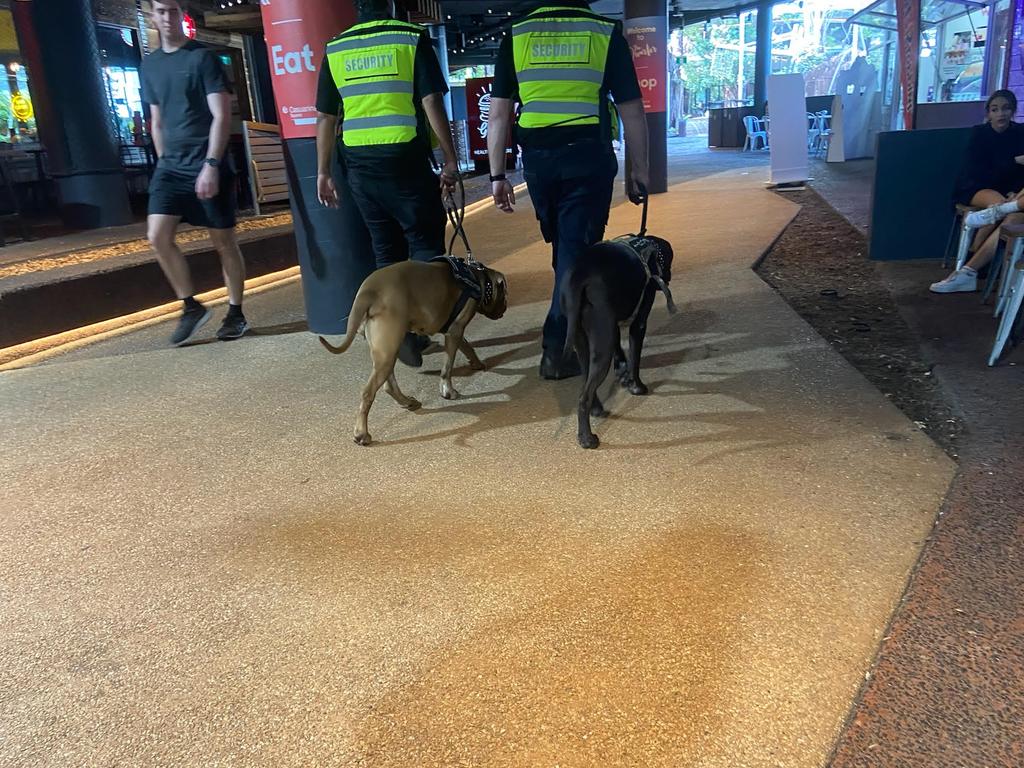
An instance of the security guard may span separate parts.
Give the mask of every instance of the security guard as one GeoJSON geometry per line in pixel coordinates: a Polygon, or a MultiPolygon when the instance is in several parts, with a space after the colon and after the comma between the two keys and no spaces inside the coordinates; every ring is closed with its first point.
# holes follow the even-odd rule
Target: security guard
{"type": "MultiPolygon", "coordinates": [[[[340,154],[341,166],[371,237],[378,268],[407,259],[427,260],[444,252],[445,215],[441,196],[457,183],[458,167],[443,98],[448,88],[427,31],[418,25],[395,20],[389,15],[389,0],[356,0],[359,22],[327,43],[317,88],[317,187],[320,203],[336,208],[338,198],[330,171],[341,118],[340,154]],[[445,158],[439,186],[432,168],[432,152],[428,121],[445,158]]],[[[426,339],[409,336],[398,357],[407,364],[420,366],[426,339]]]]}
{"type": "Polygon", "coordinates": [[[504,174],[506,142],[514,100],[522,104],[515,135],[523,150],[524,175],[544,240],[551,243],[555,279],[551,305],[544,326],[540,375],[546,379],[561,379],[580,374],[580,364],[574,355],[563,359],[567,322],[560,309],[559,292],[563,277],[586,248],[603,238],[618,164],[611,144],[613,113],[608,98],[610,94],[621,117],[633,167],[626,169],[626,182],[631,201],[638,202],[638,190],[648,185],[647,130],[639,85],[628,45],[622,33],[621,24],[591,12],[586,1],[566,0],[538,8],[516,23],[499,48],[492,91],[488,145],[493,198],[497,208],[511,213],[515,202],[512,186],[504,174]]]}

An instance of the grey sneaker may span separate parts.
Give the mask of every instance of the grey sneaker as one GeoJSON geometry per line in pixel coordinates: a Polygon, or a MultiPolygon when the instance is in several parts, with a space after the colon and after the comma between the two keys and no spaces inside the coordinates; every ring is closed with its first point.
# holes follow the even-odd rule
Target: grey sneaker
{"type": "Polygon", "coordinates": [[[199,307],[184,311],[179,321],[178,325],[171,338],[171,343],[177,346],[185,344],[192,339],[200,328],[208,321],[212,314],[210,310],[204,306],[200,305],[199,307]]]}
{"type": "Polygon", "coordinates": [[[969,272],[962,268],[962,269],[955,271],[943,280],[935,283],[930,286],[930,291],[936,293],[973,292],[977,290],[977,273],[973,270],[969,272]]]}

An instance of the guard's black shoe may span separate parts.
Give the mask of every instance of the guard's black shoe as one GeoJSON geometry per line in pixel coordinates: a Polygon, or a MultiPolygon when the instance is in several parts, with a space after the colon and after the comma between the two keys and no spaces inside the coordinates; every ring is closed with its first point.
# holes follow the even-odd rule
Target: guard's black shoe
{"type": "Polygon", "coordinates": [[[579,376],[582,372],[577,356],[574,352],[564,356],[560,353],[556,354],[545,350],[542,355],[540,366],[540,377],[547,380],[559,380],[579,376]]]}
{"type": "Polygon", "coordinates": [[[198,306],[184,311],[179,321],[178,325],[171,338],[171,343],[177,346],[185,344],[193,338],[197,332],[211,317],[211,311],[203,305],[198,306]]]}
{"type": "Polygon", "coordinates": [[[429,336],[421,336],[408,332],[404,338],[398,352],[398,359],[407,366],[417,368],[422,366],[423,359],[422,354],[430,342],[429,336]]]}

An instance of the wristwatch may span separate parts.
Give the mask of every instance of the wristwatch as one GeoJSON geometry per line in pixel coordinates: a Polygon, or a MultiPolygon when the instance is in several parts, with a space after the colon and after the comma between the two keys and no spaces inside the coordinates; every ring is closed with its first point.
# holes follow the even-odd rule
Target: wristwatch
{"type": "Polygon", "coordinates": [[[204,164],[208,165],[215,168],[219,167],[220,161],[216,158],[212,157],[208,157],[204,160],[204,164]]]}
{"type": "Polygon", "coordinates": [[[507,179],[506,174],[501,174],[495,175],[489,175],[489,179],[493,184],[493,182],[504,181],[507,179]]]}

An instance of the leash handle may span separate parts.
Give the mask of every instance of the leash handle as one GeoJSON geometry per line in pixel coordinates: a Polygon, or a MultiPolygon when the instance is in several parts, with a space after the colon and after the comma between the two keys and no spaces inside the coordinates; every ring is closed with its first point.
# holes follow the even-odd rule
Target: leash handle
{"type": "Polygon", "coordinates": [[[637,195],[642,205],[642,211],[641,226],[638,234],[641,238],[646,234],[647,226],[649,195],[646,188],[643,184],[637,184],[637,195]]]}
{"type": "Polygon", "coordinates": [[[446,212],[448,219],[452,226],[453,232],[448,244],[447,256],[453,256],[453,249],[456,237],[460,237],[465,247],[467,254],[466,258],[469,263],[474,261],[471,249],[463,224],[465,213],[465,205],[466,199],[464,185],[461,173],[457,176],[457,183],[461,201],[457,204],[452,193],[449,193],[447,197],[446,212]]]}
{"type": "Polygon", "coordinates": [[[646,186],[640,183],[636,183],[635,189],[628,195],[630,201],[635,204],[642,205],[642,216],[641,225],[638,236],[642,237],[646,234],[649,196],[646,186]]]}

